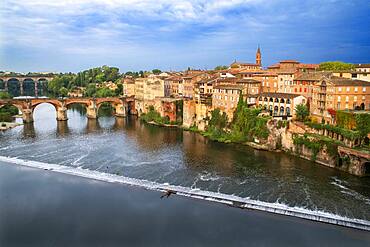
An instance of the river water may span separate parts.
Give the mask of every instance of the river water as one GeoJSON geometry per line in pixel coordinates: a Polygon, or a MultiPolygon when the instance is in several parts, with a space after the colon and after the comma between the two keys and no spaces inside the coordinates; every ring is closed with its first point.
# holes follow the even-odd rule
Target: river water
{"type": "Polygon", "coordinates": [[[285,204],[294,207],[305,208],[314,211],[322,211],[351,218],[370,220],[370,178],[360,178],[283,153],[274,153],[255,150],[246,146],[213,142],[195,133],[175,129],[153,126],[142,123],[134,117],[118,118],[103,115],[97,120],[88,120],[83,110],[75,108],[68,110],[68,122],[59,122],[55,120],[55,110],[52,105],[42,104],[36,108],[34,115],[35,122],[0,133],[0,156],[16,157],[22,159],[82,168],[129,177],[223,193],[268,202],[285,204]]]}

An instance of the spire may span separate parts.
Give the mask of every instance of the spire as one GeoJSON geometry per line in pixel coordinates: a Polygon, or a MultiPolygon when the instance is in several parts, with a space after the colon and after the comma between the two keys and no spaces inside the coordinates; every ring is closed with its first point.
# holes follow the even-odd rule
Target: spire
{"type": "Polygon", "coordinates": [[[260,45],[258,43],[258,48],[256,54],[256,64],[260,66],[261,68],[262,64],[261,55],[260,45]]]}

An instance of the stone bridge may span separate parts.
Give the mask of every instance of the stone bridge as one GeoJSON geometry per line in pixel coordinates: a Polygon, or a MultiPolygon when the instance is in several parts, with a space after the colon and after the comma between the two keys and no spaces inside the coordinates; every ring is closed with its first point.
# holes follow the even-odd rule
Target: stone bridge
{"type": "Polygon", "coordinates": [[[0,91],[8,92],[16,96],[22,95],[21,96],[31,94],[36,96],[36,97],[41,95],[44,93],[47,83],[53,79],[53,76],[47,75],[19,75],[17,76],[0,76],[0,91]]]}
{"type": "Polygon", "coordinates": [[[135,109],[134,99],[129,97],[124,98],[114,97],[108,97],[104,98],[57,98],[59,99],[51,98],[38,98],[16,99],[6,99],[0,100],[0,108],[6,105],[13,105],[19,109],[22,112],[23,122],[28,123],[33,122],[33,113],[35,108],[39,105],[44,103],[48,103],[54,106],[56,110],[56,119],[59,121],[64,121],[68,120],[67,115],[67,109],[69,105],[74,104],[80,104],[85,106],[87,111],[87,117],[89,118],[96,119],[99,108],[103,103],[111,103],[111,104],[115,110],[115,115],[118,117],[125,117],[128,112],[134,113],[135,109]]]}
{"type": "Polygon", "coordinates": [[[360,176],[370,176],[370,153],[340,146],[338,148],[339,157],[340,157],[339,165],[343,166],[344,165],[348,165],[348,171],[352,174],[360,176]]]}

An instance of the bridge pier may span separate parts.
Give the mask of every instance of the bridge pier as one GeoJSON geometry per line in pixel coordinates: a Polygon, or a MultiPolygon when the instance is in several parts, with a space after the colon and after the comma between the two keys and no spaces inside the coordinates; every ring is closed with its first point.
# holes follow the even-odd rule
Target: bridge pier
{"type": "Polygon", "coordinates": [[[87,109],[87,118],[93,119],[97,119],[97,107],[96,109],[95,105],[91,105],[93,106],[88,106],[87,109]]]}
{"type": "Polygon", "coordinates": [[[33,118],[33,110],[31,109],[23,109],[22,112],[22,118],[24,123],[32,123],[34,121],[33,118]]]}
{"type": "Polygon", "coordinates": [[[64,121],[68,120],[67,113],[67,108],[63,106],[62,107],[58,107],[57,110],[57,121],[64,121]]]}
{"type": "Polygon", "coordinates": [[[118,117],[126,117],[126,108],[124,104],[117,104],[115,107],[115,116],[118,117]]]}

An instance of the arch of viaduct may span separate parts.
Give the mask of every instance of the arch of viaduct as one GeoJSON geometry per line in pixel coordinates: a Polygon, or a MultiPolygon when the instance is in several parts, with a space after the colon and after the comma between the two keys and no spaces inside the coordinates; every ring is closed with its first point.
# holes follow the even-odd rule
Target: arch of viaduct
{"type": "Polygon", "coordinates": [[[54,106],[56,110],[56,119],[59,121],[64,121],[68,120],[67,115],[67,109],[69,105],[74,104],[81,104],[85,106],[87,110],[87,117],[89,118],[96,119],[99,108],[103,103],[111,103],[115,110],[115,115],[118,117],[126,117],[130,105],[130,107],[132,112],[134,112],[134,98],[128,98],[108,97],[106,98],[65,98],[61,99],[43,98],[19,99],[10,99],[0,100],[0,108],[5,105],[13,105],[19,109],[22,113],[23,122],[28,123],[33,122],[33,113],[35,108],[39,105],[44,103],[48,103],[54,106]]]}
{"type": "Polygon", "coordinates": [[[13,83],[15,88],[19,88],[20,95],[24,95],[27,84],[33,84],[31,87],[33,88],[35,96],[38,96],[40,92],[42,94],[46,83],[47,83],[54,78],[50,76],[28,76],[24,75],[26,76],[0,76],[0,91],[2,90],[8,92],[13,83]]]}

